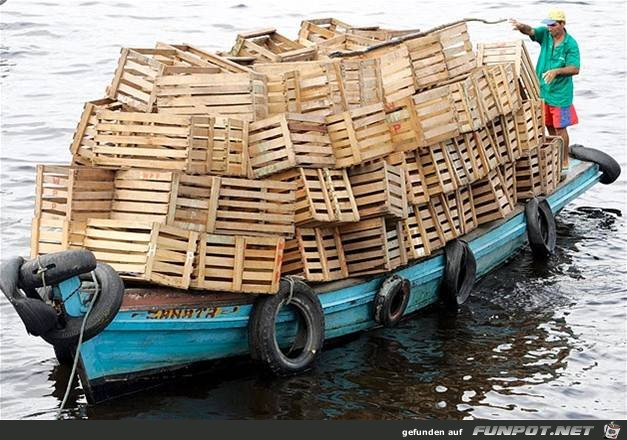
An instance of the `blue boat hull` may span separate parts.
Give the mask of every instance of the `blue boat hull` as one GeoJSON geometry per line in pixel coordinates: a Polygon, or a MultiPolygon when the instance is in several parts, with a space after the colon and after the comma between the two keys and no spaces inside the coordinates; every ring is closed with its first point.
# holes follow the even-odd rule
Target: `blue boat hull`
{"type": "MultiPolygon", "coordinates": [[[[98,402],[143,388],[156,377],[200,362],[248,355],[248,340],[247,327],[252,304],[248,302],[232,303],[158,306],[142,309],[123,309],[103,332],[82,345],[80,357],[81,379],[89,401],[98,402]]],[[[373,303],[375,295],[386,274],[367,280],[347,280],[326,285],[319,294],[325,317],[325,341],[375,327],[373,316],[373,303]]],[[[465,237],[477,259],[477,275],[481,277],[511,257],[526,243],[526,226],[523,209],[519,208],[508,218],[480,228],[465,237]]],[[[440,253],[394,272],[411,281],[411,294],[406,314],[411,314],[436,302],[438,298],[438,289],[444,266],[444,256],[440,253]]],[[[570,176],[547,198],[553,211],[557,212],[582,193],[599,181],[598,166],[572,160],[570,176]]],[[[280,313],[278,320],[279,332],[293,324],[293,316],[288,313],[280,313]]]]}

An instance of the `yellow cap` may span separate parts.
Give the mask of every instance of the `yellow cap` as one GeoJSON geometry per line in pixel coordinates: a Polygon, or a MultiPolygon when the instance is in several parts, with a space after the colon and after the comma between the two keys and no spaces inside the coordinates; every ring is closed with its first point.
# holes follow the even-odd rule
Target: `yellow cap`
{"type": "Polygon", "coordinates": [[[564,11],[560,9],[554,8],[552,8],[548,13],[548,15],[546,19],[542,20],[543,25],[544,24],[554,24],[555,22],[560,21],[565,22],[566,20],[566,15],[564,11]]]}

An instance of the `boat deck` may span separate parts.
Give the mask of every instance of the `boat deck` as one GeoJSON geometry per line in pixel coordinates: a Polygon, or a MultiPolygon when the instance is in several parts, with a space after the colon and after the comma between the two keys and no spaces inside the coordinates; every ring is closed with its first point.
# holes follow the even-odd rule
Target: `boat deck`
{"type": "MultiPolygon", "coordinates": [[[[170,306],[204,306],[239,305],[252,303],[257,295],[191,290],[185,290],[141,284],[127,281],[127,285],[124,299],[121,310],[133,310],[159,308],[170,306]]],[[[315,284],[311,285],[317,293],[324,293],[360,284],[382,274],[378,274],[367,277],[355,278],[349,278],[337,281],[315,284]]],[[[524,210],[524,204],[518,204],[511,214],[504,218],[479,227],[470,233],[463,236],[465,240],[470,241],[501,225],[524,210]]],[[[567,178],[559,184],[555,191],[566,186],[589,168],[597,165],[571,159],[571,164],[567,178]]],[[[414,261],[406,267],[417,264],[441,254],[444,250],[440,249],[428,256],[414,261]]]]}

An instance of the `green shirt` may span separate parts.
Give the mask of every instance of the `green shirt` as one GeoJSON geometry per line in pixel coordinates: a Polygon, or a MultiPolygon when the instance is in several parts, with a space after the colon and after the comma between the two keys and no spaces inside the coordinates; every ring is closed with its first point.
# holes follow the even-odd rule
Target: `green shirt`
{"type": "Polygon", "coordinates": [[[546,84],[543,79],[543,74],[548,70],[570,66],[580,67],[580,55],[578,45],[574,38],[566,32],[563,41],[557,46],[553,48],[553,38],[546,26],[534,28],[534,35],[530,38],[541,45],[541,50],[537,64],[536,71],[540,85],[540,96],[548,105],[563,107],[572,105],[573,99],[573,79],[572,75],[557,75],[550,84],[546,84]]]}

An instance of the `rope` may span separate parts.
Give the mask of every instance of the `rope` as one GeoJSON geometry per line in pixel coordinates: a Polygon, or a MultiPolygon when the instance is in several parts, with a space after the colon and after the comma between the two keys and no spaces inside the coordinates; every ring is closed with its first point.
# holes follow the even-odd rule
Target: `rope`
{"type": "Polygon", "coordinates": [[[288,305],[290,304],[293,297],[294,281],[294,279],[290,276],[286,277],[286,278],[290,285],[290,291],[288,297],[288,298],[285,304],[288,305]]]}
{"type": "Polygon", "coordinates": [[[38,267],[37,272],[38,275],[41,275],[42,282],[43,286],[44,290],[47,286],[46,284],[45,273],[48,269],[48,267],[43,267],[40,261],[40,256],[37,256],[37,259],[36,259],[38,267]]]}
{"type": "Polygon", "coordinates": [[[66,391],[58,412],[58,417],[60,417],[67,402],[72,386],[76,372],[81,347],[83,339],[84,332],[87,320],[90,313],[99,293],[99,285],[94,272],[92,271],[91,273],[93,281],[94,281],[95,289],[94,295],[93,295],[88,308],[86,312],[81,325],[77,347],[71,372],[66,391]]]}
{"type": "Polygon", "coordinates": [[[363,49],[346,52],[335,51],[327,55],[332,58],[343,57],[348,57],[367,53],[380,48],[394,45],[412,39],[422,37],[434,32],[462,23],[469,22],[480,22],[486,24],[499,24],[507,21],[507,19],[502,19],[491,21],[479,18],[463,18],[463,19],[440,25],[425,31],[412,33],[391,39],[391,40],[376,44],[363,49]]]}

